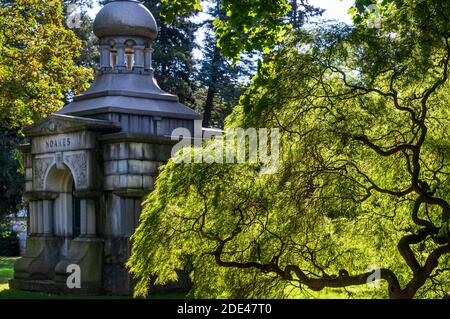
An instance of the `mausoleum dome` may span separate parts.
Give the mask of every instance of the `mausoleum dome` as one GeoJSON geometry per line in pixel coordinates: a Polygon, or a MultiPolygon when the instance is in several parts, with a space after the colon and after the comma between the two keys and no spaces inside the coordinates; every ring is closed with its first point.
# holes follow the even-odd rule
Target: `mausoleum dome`
{"type": "Polygon", "coordinates": [[[94,22],[94,33],[99,38],[111,36],[140,36],[153,39],[157,38],[158,30],[156,20],[150,11],[143,5],[137,1],[131,0],[113,1],[103,7],[98,14],[94,22]]]}
{"type": "Polygon", "coordinates": [[[100,66],[94,82],[88,90],[73,98],[73,101],[57,112],[62,115],[102,118],[113,116],[110,120],[114,122],[129,121],[124,119],[129,116],[144,118],[147,124],[133,122],[133,124],[123,124],[122,130],[141,134],[166,135],[171,133],[171,125],[181,125],[179,119],[187,121],[202,119],[201,115],[180,103],[177,96],[167,93],[159,87],[155,78],[152,64],[153,42],[158,33],[157,24],[153,15],[146,7],[137,1],[131,0],[110,1],[101,9],[94,22],[94,31],[99,40],[100,66]],[[160,124],[166,130],[161,132],[160,124]],[[159,123],[159,118],[165,123],[159,123]]]}

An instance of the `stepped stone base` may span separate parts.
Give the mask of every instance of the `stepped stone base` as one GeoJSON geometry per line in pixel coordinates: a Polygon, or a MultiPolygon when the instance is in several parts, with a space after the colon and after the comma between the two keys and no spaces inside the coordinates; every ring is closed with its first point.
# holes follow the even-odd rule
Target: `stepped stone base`
{"type": "Polygon", "coordinates": [[[54,269],[59,257],[59,249],[61,242],[57,238],[51,237],[29,237],[27,244],[26,251],[23,257],[16,261],[14,268],[14,279],[21,279],[44,280],[53,278],[54,274],[54,269]]]}
{"type": "Polygon", "coordinates": [[[69,289],[65,283],[58,283],[54,281],[50,280],[29,280],[13,279],[9,281],[9,285],[11,289],[35,292],[45,292],[51,294],[77,295],[84,296],[91,296],[100,295],[103,293],[101,289],[98,285],[92,285],[88,284],[82,285],[81,289],[69,289]]]}

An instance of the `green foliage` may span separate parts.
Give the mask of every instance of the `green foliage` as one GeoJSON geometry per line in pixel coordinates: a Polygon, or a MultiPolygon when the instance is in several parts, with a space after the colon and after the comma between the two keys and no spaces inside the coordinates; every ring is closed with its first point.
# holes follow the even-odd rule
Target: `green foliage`
{"type": "Polygon", "coordinates": [[[0,166],[2,169],[0,172],[0,224],[6,215],[15,214],[21,208],[24,177],[23,169],[20,164],[21,159],[19,151],[16,148],[21,141],[21,139],[17,136],[17,132],[6,129],[0,126],[0,166]]]}
{"type": "Polygon", "coordinates": [[[193,10],[196,11],[201,11],[202,7],[199,0],[163,0],[161,1],[164,6],[163,17],[169,21],[180,15],[190,14],[193,10]]]}
{"type": "Polygon", "coordinates": [[[4,3],[0,6],[0,94],[1,122],[10,127],[21,128],[44,116],[61,108],[66,94],[71,93],[76,93],[86,88],[87,81],[91,79],[92,73],[88,68],[74,66],[73,60],[79,54],[80,42],[72,31],[66,30],[62,24],[62,9],[60,1],[17,0],[12,2],[4,3]]]}
{"type": "MultiPolygon", "coordinates": [[[[221,1],[217,0],[208,12],[210,18],[203,23],[203,30],[205,34],[205,38],[202,47],[202,51],[203,55],[198,62],[198,71],[195,78],[199,84],[198,97],[197,103],[203,105],[203,127],[223,127],[225,118],[231,113],[233,108],[238,102],[245,89],[242,83],[244,78],[251,76],[251,72],[250,68],[242,63],[233,65],[232,61],[224,57],[221,53],[220,48],[216,46],[217,41],[217,37],[214,32],[213,20],[220,18],[223,14],[221,6],[221,1]]],[[[252,61],[247,61],[250,66],[252,61]]]]}
{"type": "Polygon", "coordinates": [[[155,51],[153,56],[154,60],[155,76],[160,86],[165,90],[178,96],[181,102],[191,107],[194,107],[194,93],[196,89],[193,79],[195,64],[193,55],[193,51],[196,46],[195,41],[195,33],[197,29],[197,25],[190,20],[192,16],[187,14],[178,16],[172,20],[172,23],[168,23],[165,18],[160,16],[160,1],[153,1],[145,1],[144,3],[151,11],[155,16],[160,27],[160,33],[154,43],[154,47],[155,51]]]}
{"type": "Polygon", "coordinates": [[[15,257],[20,255],[19,240],[16,233],[11,232],[3,233],[3,235],[0,231],[0,254],[3,256],[15,257]]]}
{"type": "MultiPolygon", "coordinates": [[[[155,189],[146,201],[140,225],[133,237],[133,253],[128,265],[138,280],[136,295],[148,294],[148,283],[155,275],[161,284],[177,279],[176,270],[186,266],[186,256],[190,256],[194,286],[191,295],[197,297],[300,297],[309,291],[365,284],[371,273],[368,269],[371,265],[381,268],[381,276],[390,285],[382,284],[383,290],[368,290],[367,286],[361,286],[360,296],[401,298],[424,297],[442,297],[448,283],[450,191],[449,97],[450,27],[450,4],[434,1],[411,1],[388,7],[383,20],[383,29],[372,30],[362,23],[353,27],[338,25],[294,33],[275,51],[266,57],[248,91],[227,121],[227,127],[277,127],[281,129],[280,164],[275,174],[261,175],[259,164],[182,164],[177,160],[202,149],[183,150],[165,166],[157,180],[155,189]],[[428,5],[428,20],[423,19],[424,2],[428,5]]],[[[222,142],[217,140],[206,143],[205,148],[222,142]]]]}
{"type": "MultiPolygon", "coordinates": [[[[305,18],[311,15],[316,15],[321,13],[321,11],[307,4],[307,1],[303,1],[275,0],[243,0],[239,1],[227,0],[222,0],[220,3],[221,10],[224,14],[220,15],[214,22],[215,31],[218,38],[217,44],[224,56],[233,60],[238,61],[242,53],[249,53],[256,50],[269,54],[273,47],[284,40],[293,26],[296,27],[303,23],[305,18]]],[[[163,0],[163,15],[170,20],[179,15],[185,14],[189,12],[202,10],[201,1],[195,0],[179,0],[175,1],[171,0],[163,0]]]]}
{"type": "Polygon", "coordinates": [[[66,28],[71,29],[82,43],[79,56],[75,57],[74,61],[76,65],[92,68],[99,63],[99,52],[97,48],[98,41],[93,32],[93,20],[89,15],[87,10],[93,6],[93,0],[63,0],[62,3],[63,7],[64,25],[66,28]],[[75,8],[75,17],[73,11],[75,8]],[[70,19],[76,19],[71,21],[70,19]]]}
{"type": "Polygon", "coordinates": [[[250,52],[254,50],[261,50],[267,53],[278,43],[282,41],[288,34],[291,26],[284,23],[282,18],[287,15],[291,8],[288,4],[286,0],[262,0],[226,1],[223,1],[223,9],[226,13],[226,17],[222,20],[217,19],[215,23],[215,30],[220,37],[218,44],[224,55],[236,60],[240,57],[240,52],[250,52]]]}
{"type": "MultiPolygon", "coordinates": [[[[235,39],[227,39],[228,35],[217,29],[217,23],[221,24],[226,30],[230,30],[228,25],[230,12],[236,12],[240,15],[243,4],[234,2],[232,8],[225,8],[230,3],[225,3],[221,0],[209,2],[207,13],[212,17],[202,24],[206,34],[203,46],[203,56],[199,62],[199,70],[197,78],[200,85],[197,102],[203,106],[203,127],[223,127],[225,118],[230,114],[245,90],[247,79],[251,78],[255,73],[257,54],[241,54],[241,52],[251,52],[258,48],[251,48],[252,44],[237,41],[245,41],[246,35],[240,35],[235,32],[235,39]],[[228,49],[235,50],[231,55],[228,49]],[[203,87],[206,94],[201,95],[203,87]],[[247,50],[242,46],[248,45],[247,50]],[[222,47],[220,43],[226,43],[222,47]],[[240,56],[239,62],[236,61],[240,56]]],[[[295,29],[300,28],[309,16],[321,14],[321,10],[308,5],[306,1],[289,0],[289,12],[279,18],[283,23],[295,29]]],[[[251,19],[242,19],[242,23],[252,24],[251,19]]],[[[277,43],[267,44],[267,48],[272,47],[277,43]]],[[[264,28],[271,28],[271,25],[264,24],[264,28]]],[[[253,2],[246,5],[254,5],[253,2]]],[[[264,35],[265,40],[269,39],[264,35]]],[[[237,20],[233,23],[238,24],[237,20]]]]}

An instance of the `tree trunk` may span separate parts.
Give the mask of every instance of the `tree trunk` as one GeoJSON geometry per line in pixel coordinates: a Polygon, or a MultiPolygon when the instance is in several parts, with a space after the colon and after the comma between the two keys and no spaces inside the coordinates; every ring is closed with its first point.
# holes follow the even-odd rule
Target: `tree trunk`
{"type": "Polygon", "coordinates": [[[214,84],[213,84],[209,86],[206,100],[204,108],[203,121],[203,127],[209,127],[211,119],[213,104],[214,103],[215,91],[214,84]]]}
{"type": "Polygon", "coordinates": [[[214,99],[217,89],[217,82],[219,77],[217,64],[220,62],[220,52],[218,47],[216,46],[214,50],[214,53],[212,61],[211,73],[210,77],[211,81],[209,84],[207,96],[206,101],[204,106],[203,123],[203,127],[209,127],[211,119],[212,111],[214,104],[214,99]]]}

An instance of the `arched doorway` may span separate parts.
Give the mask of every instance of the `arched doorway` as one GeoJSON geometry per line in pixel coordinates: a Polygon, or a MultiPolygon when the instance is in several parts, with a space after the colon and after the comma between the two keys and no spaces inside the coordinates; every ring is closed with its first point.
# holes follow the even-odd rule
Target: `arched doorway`
{"type": "Polygon", "coordinates": [[[76,188],[74,179],[70,169],[65,164],[58,168],[55,164],[50,170],[47,176],[46,183],[46,190],[53,193],[56,193],[57,195],[53,203],[53,231],[54,235],[64,239],[64,243],[61,252],[63,256],[67,255],[70,245],[71,240],[80,236],[81,228],[81,209],[80,200],[76,195],[76,188]]]}

